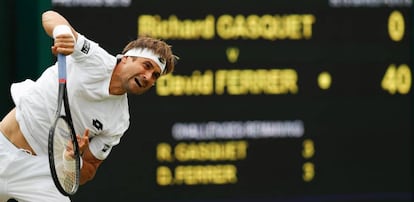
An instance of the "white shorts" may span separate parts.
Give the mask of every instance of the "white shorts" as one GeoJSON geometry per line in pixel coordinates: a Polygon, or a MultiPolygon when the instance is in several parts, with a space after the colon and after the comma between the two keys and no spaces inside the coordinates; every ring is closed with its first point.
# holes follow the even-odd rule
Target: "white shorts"
{"type": "Polygon", "coordinates": [[[50,174],[48,156],[34,156],[16,147],[0,132],[0,202],[4,202],[12,198],[20,202],[38,202],[42,201],[59,202],[69,202],[70,198],[61,194],[57,189],[50,174]]]}

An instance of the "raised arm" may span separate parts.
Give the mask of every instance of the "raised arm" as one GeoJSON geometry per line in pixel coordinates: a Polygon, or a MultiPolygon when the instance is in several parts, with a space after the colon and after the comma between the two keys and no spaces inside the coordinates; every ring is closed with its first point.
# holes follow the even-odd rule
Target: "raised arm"
{"type": "Polygon", "coordinates": [[[66,55],[73,53],[74,49],[78,36],[77,32],[73,28],[70,24],[63,16],[58,13],[54,11],[47,11],[42,14],[42,24],[45,31],[49,36],[54,38],[54,44],[51,48],[53,54],[60,53],[66,55]],[[67,29],[56,29],[58,31],[54,33],[56,27],[60,28],[64,27],[67,29]]]}
{"type": "Polygon", "coordinates": [[[53,37],[53,29],[58,25],[65,25],[69,26],[72,30],[72,33],[75,38],[76,41],[77,39],[77,33],[70,24],[63,16],[58,13],[54,11],[49,11],[51,10],[44,12],[42,15],[42,24],[46,33],[51,37],[53,37]]]}

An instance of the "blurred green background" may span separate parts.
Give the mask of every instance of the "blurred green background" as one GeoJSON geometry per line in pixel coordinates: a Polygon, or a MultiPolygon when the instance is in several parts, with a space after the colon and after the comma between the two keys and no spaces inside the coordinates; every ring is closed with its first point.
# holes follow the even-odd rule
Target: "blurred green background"
{"type": "Polygon", "coordinates": [[[0,23],[2,27],[0,30],[0,91],[2,94],[0,109],[0,116],[2,117],[14,106],[9,92],[10,84],[13,82],[23,80],[27,78],[35,80],[47,66],[51,64],[53,57],[49,48],[52,42],[50,38],[45,33],[41,25],[40,17],[42,12],[51,8],[51,1],[45,0],[5,0],[0,2],[0,23]]]}

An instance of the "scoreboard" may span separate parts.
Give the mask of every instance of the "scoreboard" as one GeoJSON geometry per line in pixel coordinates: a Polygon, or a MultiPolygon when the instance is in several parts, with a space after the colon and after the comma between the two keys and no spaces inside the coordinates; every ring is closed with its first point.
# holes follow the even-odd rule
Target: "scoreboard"
{"type": "Polygon", "coordinates": [[[173,1],[105,0],[97,1],[53,0],[54,9],[62,13],[80,33],[97,42],[114,55],[120,53],[126,43],[140,35],[148,35],[165,40],[180,59],[173,73],[160,78],[150,92],[141,96],[129,95],[131,125],[119,144],[99,169],[94,180],[83,186],[73,198],[74,201],[201,201],[205,202],[240,201],[412,201],[412,152],[413,119],[412,96],[412,0],[324,0],[302,1],[290,0],[264,1],[173,1]]]}

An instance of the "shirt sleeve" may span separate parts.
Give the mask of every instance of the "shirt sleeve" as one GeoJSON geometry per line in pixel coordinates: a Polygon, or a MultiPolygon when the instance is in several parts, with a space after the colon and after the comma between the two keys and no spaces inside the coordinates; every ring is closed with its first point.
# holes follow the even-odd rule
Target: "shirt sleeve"
{"type": "MultiPolygon", "coordinates": [[[[97,62],[105,64],[114,64],[114,60],[116,63],[116,57],[112,55],[105,50],[97,43],[91,40],[90,40],[83,35],[78,33],[78,38],[75,45],[74,50],[74,51],[70,56],[75,60],[83,63],[86,65],[97,65],[94,63],[90,63],[91,58],[92,56],[92,62],[97,62]]],[[[112,70],[112,66],[110,68],[105,70],[108,71],[112,70]]]]}
{"type": "Polygon", "coordinates": [[[106,159],[107,157],[110,153],[113,147],[117,145],[120,141],[120,139],[122,135],[110,135],[112,136],[104,135],[100,135],[91,139],[89,146],[89,148],[91,152],[97,159],[102,160],[106,159]]]}
{"type": "Polygon", "coordinates": [[[20,98],[24,95],[26,95],[29,90],[33,87],[34,83],[35,82],[29,79],[26,79],[25,81],[18,83],[14,83],[12,84],[10,89],[12,98],[16,106],[20,105],[20,98]]]}
{"type": "Polygon", "coordinates": [[[99,45],[94,42],[89,40],[84,36],[83,35],[78,33],[78,38],[75,45],[75,49],[73,53],[72,52],[72,57],[79,59],[81,59],[87,56],[92,54],[93,50],[99,45]]]}

